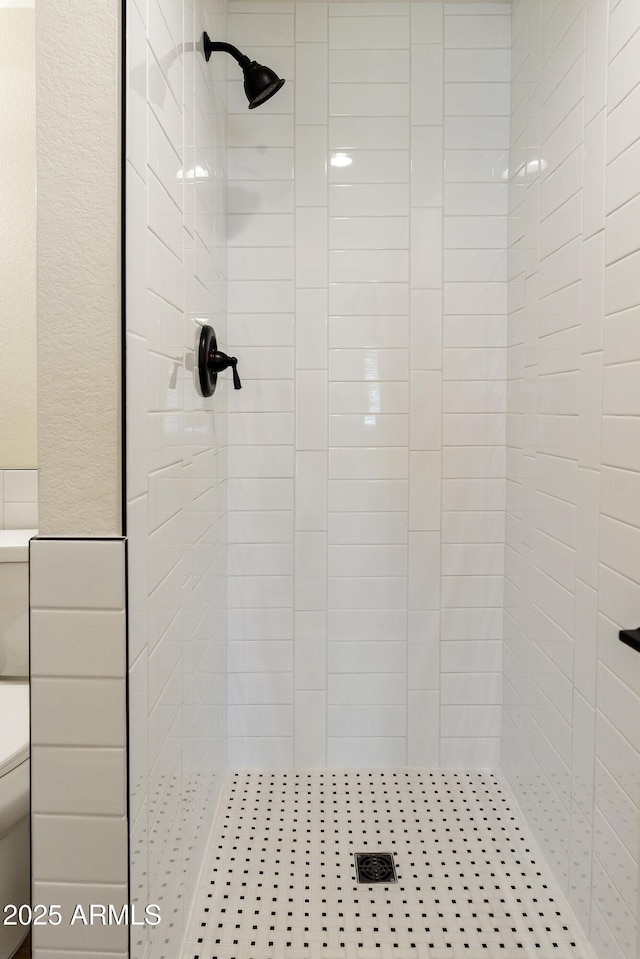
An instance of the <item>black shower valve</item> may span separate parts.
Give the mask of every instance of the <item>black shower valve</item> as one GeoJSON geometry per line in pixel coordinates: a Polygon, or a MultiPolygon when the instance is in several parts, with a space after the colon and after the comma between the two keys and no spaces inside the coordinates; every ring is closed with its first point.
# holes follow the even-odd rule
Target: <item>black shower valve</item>
{"type": "Polygon", "coordinates": [[[218,373],[222,372],[229,367],[232,367],[234,389],[241,389],[242,385],[237,369],[237,358],[218,350],[215,332],[211,326],[205,325],[201,329],[198,356],[198,365],[200,385],[203,396],[207,397],[212,396],[216,388],[218,373]]]}
{"type": "Polygon", "coordinates": [[[241,389],[241,384],[237,368],[237,358],[229,356],[223,352],[216,350],[209,355],[208,364],[209,370],[214,372],[219,373],[232,366],[233,383],[235,389],[241,389]]]}

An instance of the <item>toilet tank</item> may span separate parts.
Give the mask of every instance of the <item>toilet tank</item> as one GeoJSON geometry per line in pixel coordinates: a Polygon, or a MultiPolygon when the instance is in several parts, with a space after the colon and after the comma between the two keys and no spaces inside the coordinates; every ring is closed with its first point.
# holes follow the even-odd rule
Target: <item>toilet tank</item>
{"type": "Polygon", "coordinates": [[[37,530],[0,530],[0,677],[29,677],[29,578],[28,571],[29,549],[28,544],[30,539],[37,534],[37,530]]]}

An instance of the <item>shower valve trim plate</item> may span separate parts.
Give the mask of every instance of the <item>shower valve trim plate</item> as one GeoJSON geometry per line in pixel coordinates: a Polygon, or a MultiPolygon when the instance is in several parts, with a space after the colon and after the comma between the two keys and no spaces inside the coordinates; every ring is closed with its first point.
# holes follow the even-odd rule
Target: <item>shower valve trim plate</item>
{"type": "Polygon", "coordinates": [[[200,387],[204,397],[212,396],[216,388],[218,374],[228,368],[232,367],[234,389],[241,389],[241,383],[237,368],[237,358],[230,356],[218,350],[216,337],[213,328],[208,325],[203,325],[200,335],[198,357],[198,367],[200,387]]]}

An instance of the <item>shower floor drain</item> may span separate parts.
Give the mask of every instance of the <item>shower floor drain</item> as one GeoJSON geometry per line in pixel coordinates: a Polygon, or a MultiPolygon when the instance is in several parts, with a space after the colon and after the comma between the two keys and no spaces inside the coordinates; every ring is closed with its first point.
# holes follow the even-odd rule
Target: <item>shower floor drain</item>
{"type": "Polygon", "coordinates": [[[392,853],[356,853],[355,858],[358,883],[393,883],[397,882],[392,853]]]}

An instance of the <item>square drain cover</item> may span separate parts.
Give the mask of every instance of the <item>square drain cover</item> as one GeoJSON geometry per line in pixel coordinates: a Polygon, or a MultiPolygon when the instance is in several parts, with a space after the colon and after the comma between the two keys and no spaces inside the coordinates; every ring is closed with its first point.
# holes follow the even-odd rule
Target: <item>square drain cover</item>
{"type": "Polygon", "coordinates": [[[357,882],[370,884],[379,883],[393,883],[397,882],[394,862],[392,853],[356,853],[355,857],[357,876],[357,882]]]}

